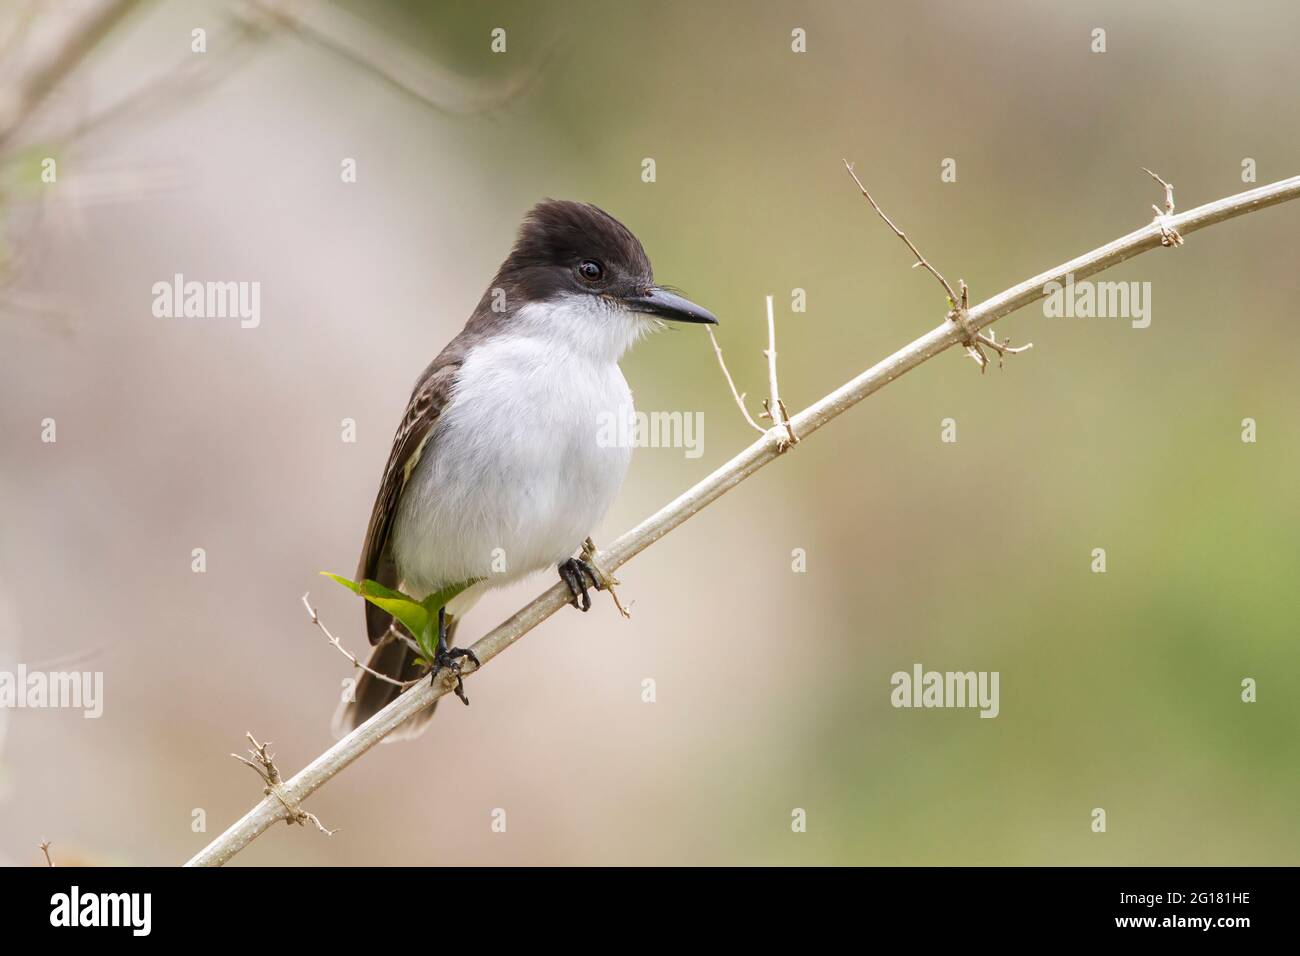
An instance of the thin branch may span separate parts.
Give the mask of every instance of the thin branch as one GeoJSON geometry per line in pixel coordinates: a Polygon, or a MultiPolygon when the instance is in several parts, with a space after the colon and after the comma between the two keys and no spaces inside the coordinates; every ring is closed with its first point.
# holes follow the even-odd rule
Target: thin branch
{"type": "Polygon", "coordinates": [[[27,0],[22,8],[14,12],[7,22],[8,24],[5,34],[0,39],[0,62],[7,62],[9,58],[19,47],[28,34],[38,8],[38,0],[27,0]]]}
{"type": "Polygon", "coordinates": [[[375,678],[404,690],[425,679],[424,677],[417,678],[410,681],[400,681],[368,667],[344,647],[338,638],[331,633],[320,619],[316,609],[309,602],[309,591],[302,596],[302,602],[308,611],[312,624],[316,626],[336,649],[352,663],[355,668],[363,671],[375,678]]]}
{"type": "MultiPolygon", "coordinates": [[[[1163,212],[1164,215],[1173,215],[1175,210],[1175,205],[1173,195],[1173,185],[1167,182],[1157,174],[1151,170],[1145,167],[1139,167],[1165,189],[1166,197],[1165,208],[1163,212]]],[[[1162,212],[1158,207],[1152,206],[1159,216],[1162,212]]]]}
{"type": "Polygon", "coordinates": [[[777,354],[775,344],[775,325],[773,305],[773,296],[769,295],[766,298],[766,312],[770,346],[763,352],[768,361],[770,397],[763,402],[765,410],[762,416],[772,420],[775,427],[784,427],[786,434],[781,451],[797,443],[799,438],[790,422],[786,408],[779,394],[777,370],[777,354]]]}
{"type": "Polygon", "coordinates": [[[1156,215],[1152,222],[1161,227],[1162,239],[1162,246],[1182,246],[1183,238],[1176,228],[1170,224],[1170,218],[1174,215],[1175,207],[1173,185],[1167,182],[1154,172],[1146,167],[1141,167],[1149,176],[1165,189],[1165,207],[1163,211],[1153,204],[1152,208],[1156,215]]]}
{"type": "Polygon", "coordinates": [[[943,275],[934,268],[902,230],[893,222],[869,193],[847,160],[843,160],[845,167],[864,196],[879,216],[913,253],[917,260],[911,268],[923,267],[937,279],[945,290],[949,307],[948,318],[960,326],[965,334],[962,343],[966,352],[979,365],[981,373],[988,367],[988,360],[983,350],[983,345],[991,348],[998,354],[1000,368],[1006,355],[1023,353],[1033,347],[1032,342],[1017,348],[1011,347],[1009,338],[999,343],[993,335],[983,335],[968,325],[969,293],[964,280],[959,280],[960,293],[955,293],[943,275]]]}
{"type": "Polygon", "coordinates": [[[16,81],[14,90],[0,100],[0,147],[5,146],[50,94],[108,35],[138,4],[140,0],[93,0],[75,11],[69,25],[45,56],[16,81]]]}
{"type": "Polygon", "coordinates": [[[442,112],[454,115],[472,115],[498,109],[526,92],[549,66],[554,50],[554,43],[545,47],[534,66],[499,83],[473,82],[436,63],[393,38],[364,18],[352,14],[335,4],[280,5],[264,0],[248,0],[251,9],[296,36],[355,64],[402,92],[442,112]]]}
{"type": "MultiPolygon", "coordinates": [[[[784,448],[797,443],[799,439],[792,426],[784,403],[780,398],[776,366],[775,327],[772,295],[767,295],[766,307],[769,346],[762,352],[768,361],[770,397],[762,402],[764,410],[759,416],[774,421],[774,426],[785,428],[784,448]],[[776,419],[778,413],[781,420],[776,419]]],[[[732,395],[746,420],[753,428],[763,434],[769,431],[756,422],[750,414],[744,402],[745,395],[738,392],[723,358],[722,352],[711,327],[706,326],[713,348],[732,395]]]]}
{"type": "MultiPolygon", "coordinates": [[[[612,572],[780,455],[781,433],[773,429],[690,489],[619,538],[599,556],[602,567],[612,572]]],[[[282,790],[291,801],[304,800],[399,726],[449,691],[447,680],[423,682],[403,694],[284,783],[282,790]]],[[[1162,229],[1155,222],[1032,277],[968,309],[968,321],[976,330],[1047,296],[1046,283],[1063,281],[1069,273],[1083,279],[1136,255],[1161,246],[1162,229]]],[[[791,422],[805,438],[834,418],[909,371],[963,340],[964,330],[948,320],[881,361],[793,417],[791,422]]],[[[1170,219],[1183,234],[1300,197],[1300,175],[1203,205],[1170,219]]],[[[570,602],[568,586],[558,582],[471,646],[476,656],[484,665],[570,602]]],[[[190,866],[222,865],[288,813],[279,798],[265,798],[188,862],[190,866]]],[[[478,669],[470,663],[462,672],[467,675],[478,669]]]]}
{"type": "Polygon", "coordinates": [[[856,174],[853,165],[844,159],[845,167],[863,195],[880,217],[899,238],[908,246],[917,260],[913,268],[922,267],[932,274],[945,290],[951,308],[957,308],[960,300],[944,276],[934,268],[902,230],[896,225],[876,202],[856,174]]]}
{"type": "Polygon", "coordinates": [[[623,619],[631,619],[630,610],[623,605],[617,593],[617,588],[621,583],[617,578],[600,566],[598,559],[599,551],[590,535],[584,541],[581,551],[581,557],[593,570],[600,582],[600,589],[609,593],[618,612],[623,619]]]}
{"type": "Polygon", "coordinates": [[[55,866],[50,852],[51,842],[47,840],[43,840],[39,845],[39,847],[43,853],[49,868],[53,868],[55,866]]]}
{"type": "Polygon", "coordinates": [[[763,355],[768,359],[769,381],[769,399],[767,409],[768,415],[776,424],[776,416],[781,405],[779,393],[777,370],[777,355],[775,337],[775,327],[773,297],[769,295],[765,297],[767,323],[769,336],[769,344],[763,355]]]}
{"type": "Polygon", "coordinates": [[[187,51],[174,58],[170,65],[149,75],[143,82],[97,112],[79,119],[68,129],[58,132],[54,138],[65,144],[86,138],[106,126],[118,132],[132,119],[146,117],[155,124],[163,112],[191,106],[196,99],[210,92],[240,69],[264,43],[272,37],[274,24],[267,18],[259,18],[254,12],[236,7],[227,12],[226,22],[231,28],[228,33],[209,36],[209,44],[222,50],[219,56],[197,56],[187,51]]]}
{"type": "Polygon", "coordinates": [[[738,392],[724,360],[722,351],[717,341],[711,326],[706,325],[705,329],[712,343],[713,348],[722,371],[734,399],[748,424],[761,434],[765,434],[766,430],[753,419],[744,402],[745,395],[738,392]]]}

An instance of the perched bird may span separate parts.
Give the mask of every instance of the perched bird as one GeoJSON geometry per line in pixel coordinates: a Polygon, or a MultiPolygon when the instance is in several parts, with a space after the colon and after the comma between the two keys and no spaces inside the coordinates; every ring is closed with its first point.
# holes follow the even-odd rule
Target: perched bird
{"type": "MultiPolygon", "coordinates": [[[[632,413],[632,396],[617,362],[638,339],[668,321],[717,324],[712,313],[655,284],[650,263],[641,244],[625,226],[592,204],[553,200],[540,203],[525,216],[515,244],[466,324],[418,378],[395,438],[364,539],[357,575],[421,598],[468,580],[483,579],[451,601],[441,620],[436,668],[459,670],[458,660],[471,652],[451,646],[457,621],[488,587],[502,585],[554,565],[583,612],[591,606],[587,585],[602,586],[595,568],[574,554],[606,513],[625,476],[631,450],[600,439],[600,422],[632,413]]],[[[369,668],[406,682],[427,673],[396,620],[369,602],[365,609],[368,634],[374,649],[369,668]]],[[[346,733],[396,698],[400,688],[362,672],[353,700],[343,705],[335,719],[335,733],[346,733]]],[[[433,708],[407,721],[399,736],[419,734],[433,708]]]]}

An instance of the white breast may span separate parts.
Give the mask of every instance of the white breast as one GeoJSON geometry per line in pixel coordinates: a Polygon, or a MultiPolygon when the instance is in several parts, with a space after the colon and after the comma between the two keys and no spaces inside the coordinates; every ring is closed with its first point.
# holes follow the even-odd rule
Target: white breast
{"type": "Polygon", "coordinates": [[[618,312],[596,314],[576,308],[529,313],[544,307],[528,306],[512,318],[510,330],[473,349],[464,362],[450,403],[441,415],[433,437],[403,493],[393,528],[395,557],[407,589],[421,594],[476,576],[501,584],[573,556],[610,507],[626,473],[631,449],[607,441],[609,416],[630,415],[633,398],[616,360],[640,332],[641,319],[618,312]]]}

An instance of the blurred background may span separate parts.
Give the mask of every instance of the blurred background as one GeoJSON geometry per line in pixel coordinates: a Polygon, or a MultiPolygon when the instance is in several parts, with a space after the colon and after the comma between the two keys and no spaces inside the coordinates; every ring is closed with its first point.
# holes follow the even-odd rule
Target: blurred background
{"type": "MultiPolygon", "coordinates": [[[[36,865],[46,838],[58,863],[180,864],[260,799],[260,781],[230,758],[248,731],[270,741],[287,776],[324,749],[347,664],[309,624],[302,593],[354,651],[365,648],[361,602],[316,572],[352,572],[393,433],[416,376],[472,311],[531,203],[548,196],[594,201],[637,232],[664,280],[716,312],[730,369],[754,407],[765,388],[763,296],[776,296],[783,398],[796,411],[939,322],[941,294],[855,191],[842,157],[949,280],[966,279],[975,301],[1147,223],[1161,194],[1140,165],[1174,182],[1180,210],[1242,190],[1247,158],[1262,185],[1300,172],[1294,3],[962,3],[8,2],[0,14],[0,670],[53,661],[105,672],[103,718],[56,710],[0,710],[0,861],[36,865]],[[152,285],[177,273],[198,281],[260,281],[262,322],[154,318],[152,285]]],[[[1112,269],[1104,279],[1152,283],[1151,327],[1116,319],[1048,319],[1034,306],[996,326],[1035,349],[984,375],[958,350],[938,357],[849,412],[621,569],[627,622],[602,595],[592,613],[560,612],[469,682],[470,708],[448,699],[422,739],[375,748],[306,803],[337,835],[277,825],[234,864],[1300,864],[1300,674],[1296,655],[1300,525],[1296,244],[1300,206],[1286,205],[1217,226],[1112,269]],[[890,674],[925,669],[1000,671],[1000,715],[890,707],[890,674]],[[1258,703],[1240,701],[1244,677],[1258,680],[1258,703]],[[1093,548],[1106,548],[1107,573],[1092,573],[1093,548]],[[942,419],[956,420],[957,442],[940,442],[942,419]],[[1258,442],[1240,440],[1245,417],[1258,421],[1258,442]]],[[[698,328],[646,340],[622,363],[641,409],[704,413],[704,455],[645,447],[596,540],[608,542],[752,441],[698,328]]],[[[457,636],[472,641],[552,582],[547,575],[484,599],[457,636]]]]}

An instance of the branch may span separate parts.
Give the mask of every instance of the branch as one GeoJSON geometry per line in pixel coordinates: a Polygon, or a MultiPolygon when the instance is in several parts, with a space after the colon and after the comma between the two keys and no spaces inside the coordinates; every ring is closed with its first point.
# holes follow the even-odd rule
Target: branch
{"type": "Polygon", "coordinates": [[[1163,211],[1153,204],[1152,208],[1156,215],[1153,222],[1161,227],[1162,233],[1162,245],[1169,246],[1180,246],[1184,243],[1182,237],[1170,221],[1175,211],[1174,192],[1173,184],[1167,182],[1153,171],[1145,167],[1141,167],[1152,179],[1163,187],[1165,191],[1165,206],[1163,211]]]}
{"type": "Polygon", "coordinates": [[[773,296],[766,297],[766,311],[769,339],[769,345],[764,354],[768,360],[770,397],[763,402],[765,410],[762,416],[771,420],[776,427],[784,427],[787,436],[780,444],[780,450],[784,450],[797,443],[799,439],[790,420],[785,406],[779,395],[777,368],[777,354],[775,344],[775,324],[773,308],[773,296]]]}
{"type": "Polygon", "coordinates": [[[221,48],[220,56],[198,56],[187,50],[175,57],[169,66],[150,75],[132,90],[91,115],[80,118],[70,127],[55,134],[56,139],[63,142],[74,142],[87,137],[106,126],[118,131],[133,118],[145,116],[154,123],[163,112],[193,105],[194,101],[235,73],[251,56],[257,46],[272,37],[275,24],[268,17],[260,19],[252,13],[237,6],[227,12],[227,20],[232,29],[227,33],[216,33],[209,28],[209,43],[213,49],[221,48]]]}
{"type": "Polygon", "coordinates": [[[355,669],[359,669],[381,681],[405,690],[417,683],[424,678],[418,678],[408,681],[401,681],[373,669],[364,664],[353,654],[344,647],[338,638],[333,635],[319,618],[317,610],[309,603],[309,592],[303,595],[302,602],[307,610],[312,624],[322,632],[329,642],[333,646],[346,658],[350,661],[355,669]]]}
{"type": "Polygon", "coordinates": [[[951,308],[957,308],[961,300],[943,275],[934,268],[902,230],[892,221],[870,194],[857,175],[852,164],[845,159],[843,163],[861,192],[879,216],[908,247],[917,259],[912,268],[924,267],[944,288],[951,308]]]}
{"type": "Polygon", "coordinates": [[[265,783],[264,792],[268,798],[276,800],[283,809],[284,818],[291,824],[305,825],[309,821],[316,825],[318,830],[328,836],[332,836],[337,831],[326,828],[315,814],[305,811],[293,797],[286,792],[280,775],[269,749],[270,741],[260,744],[250,732],[245,735],[253,746],[249,751],[251,760],[232,753],[232,757],[254,770],[265,783]]]}
{"type": "Polygon", "coordinates": [[[0,147],[5,146],[50,94],[85,58],[138,4],[140,0],[96,0],[75,11],[67,28],[41,59],[28,69],[0,99],[0,147]]]}
{"type": "Polygon", "coordinates": [[[724,360],[722,351],[717,342],[712,326],[706,325],[705,329],[711,341],[716,356],[725,379],[729,387],[734,400],[740,409],[747,423],[761,434],[766,434],[766,430],[754,420],[744,403],[745,394],[739,393],[724,360]]]}
{"type": "Polygon", "coordinates": [[[363,17],[352,14],[337,5],[321,4],[290,6],[263,0],[249,0],[250,9],[291,33],[355,64],[404,93],[431,107],[451,115],[470,115],[492,111],[505,105],[531,88],[549,65],[555,45],[545,47],[538,63],[520,75],[493,84],[482,81],[473,82],[436,63],[393,39],[363,17]]]}
{"type": "Polygon", "coordinates": [[[599,550],[589,535],[584,541],[581,551],[581,557],[595,573],[599,582],[598,588],[608,592],[620,616],[625,619],[630,619],[630,610],[622,604],[616,589],[620,584],[618,579],[603,569],[599,564],[599,550]]]}
{"type": "MultiPolygon", "coordinates": [[[[782,454],[782,432],[775,427],[717,470],[625,534],[599,555],[600,566],[610,573],[782,454]]],[[[454,680],[448,675],[437,682],[425,681],[403,694],[361,726],[329,748],[280,788],[292,804],[305,799],[399,726],[447,693],[454,680]]],[[[910,370],[964,340],[965,331],[947,318],[937,327],[881,361],[793,417],[790,424],[805,438],[834,418],[910,370]]],[[[1072,275],[1083,279],[1140,253],[1162,246],[1162,224],[1153,222],[1116,240],[1026,280],[968,309],[968,322],[976,329],[985,328],[1000,318],[1045,297],[1044,285],[1072,275]]],[[[1300,197],[1300,175],[1203,205],[1168,219],[1166,224],[1186,235],[1214,224],[1300,197]]],[[[568,603],[570,595],[566,585],[557,583],[471,646],[484,665],[568,603]]],[[[191,866],[222,865],[288,813],[281,800],[273,796],[264,799],[187,863],[191,866]]],[[[466,676],[479,668],[467,663],[463,672],[466,676]]]]}
{"type": "Polygon", "coordinates": [[[999,368],[1007,354],[1018,354],[1032,348],[1032,343],[1014,348],[1010,346],[1010,338],[999,343],[991,333],[986,336],[978,333],[977,329],[969,325],[969,311],[968,288],[964,280],[959,280],[960,294],[955,293],[945,277],[932,266],[906,234],[892,221],[870,194],[857,175],[852,164],[845,159],[843,163],[858,188],[879,216],[908,247],[917,259],[912,268],[923,267],[934,276],[944,289],[949,307],[948,318],[959,325],[963,330],[962,343],[967,353],[979,366],[982,374],[989,364],[982,347],[987,346],[993,349],[999,357],[999,368]]]}

